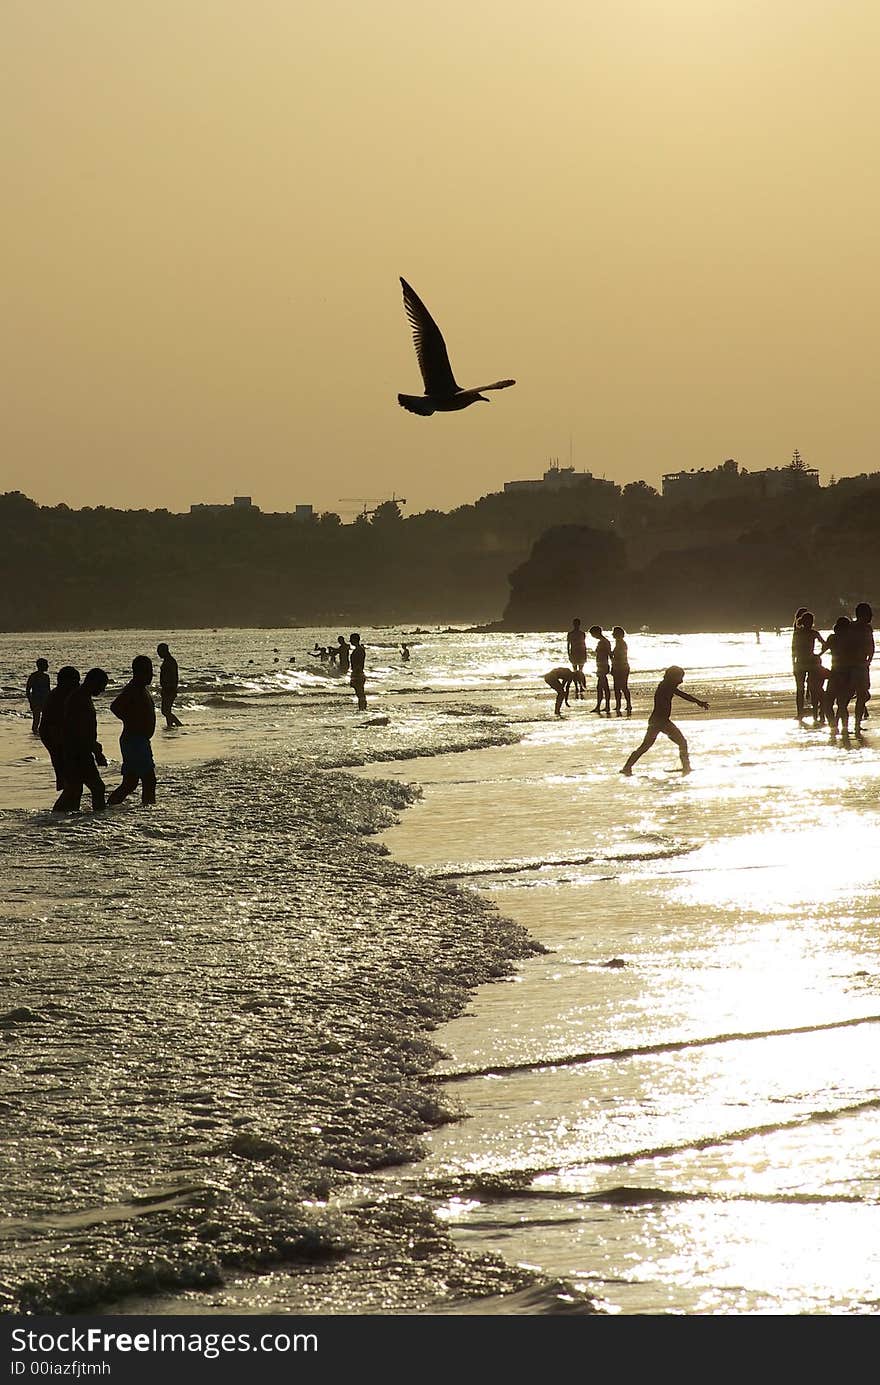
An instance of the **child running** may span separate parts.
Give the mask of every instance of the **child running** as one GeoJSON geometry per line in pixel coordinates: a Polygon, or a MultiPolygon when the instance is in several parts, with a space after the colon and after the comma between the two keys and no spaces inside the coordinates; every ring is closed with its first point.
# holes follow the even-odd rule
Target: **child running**
{"type": "Polygon", "coordinates": [[[677,696],[708,711],[709,703],[681,691],[680,686],[686,675],[680,666],[670,666],[666,671],[655,692],[653,707],[643,741],[627,760],[620,773],[629,777],[635,764],[654,743],[658,735],[663,733],[678,746],[681,760],[682,774],[688,774],[691,769],[687,742],[681,731],[671,720],[672,698],[677,696]]]}

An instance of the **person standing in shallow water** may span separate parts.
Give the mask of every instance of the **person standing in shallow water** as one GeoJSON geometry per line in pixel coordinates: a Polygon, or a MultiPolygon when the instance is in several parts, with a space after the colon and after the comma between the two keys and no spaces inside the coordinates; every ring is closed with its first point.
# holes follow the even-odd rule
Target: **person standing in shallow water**
{"type": "Polygon", "coordinates": [[[709,703],[681,691],[680,686],[686,674],[680,666],[670,666],[666,671],[655,692],[653,709],[650,715],[646,732],[642,742],[628,758],[620,773],[629,777],[635,764],[651,747],[662,732],[678,746],[683,774],[690,773],[691,767],[687,742],[681,731],[671,720],[672,698],[677,696],[708,711],[709,703]]]}
{"type": "Polygon", "coordinates": [[[350,654],[349,645],[344,636],[340,635],[337,641],[337,652],[338,666],[341,672],[346,673],[349,671],[350,663],[350,654]]]}
{"type": "Polygon", "coordinates": [[[153,664],[147,656],[139,655],[132,660],[132,679],[110,705],[111,712],[123,722],[123,729],[120,736],[120,748],[122,755],[122,781],[109,797],[108,803],[115,805],[121,802],[134,791],[140,781],[143,805],[155,804],[156,792],[155,768],[150,742],[155,730],[155,706],[148,689],[153,677],[153,664]]]}
{"type": "Polygon", "coordinates": [[[855,617],[850,630],[851,643],[850,648],[852,661],[851,674],[855,698],[854,718],[856,733],[860,730],[861,722],[868,717],[866,705],[870,698],[870,667],[875,651],[875,646],[872,622],[873,614],[871,606],[866,602],[859,602],[855,608],[855,617]]]}
{"type": "Polygon", "coordinates": [[[578,672],[582,672],[587,657],[585,632],[581,628],[580,618],[574,618],[572,626],[567,635],[567,653],[572,669],[578,672]]]}
{"type": "Polygon", "coordinates": [[[105,809],[105,785],[97,769],[107,764],[101,744],[97,738],[97,717],[92,697],[103,694],[109,681],[107,673],[99,668],[93,668],[87,673],[80,686],[71,691],[64,704],[62,731],[63,757],[63,789],[53,808],[53,812],[71,812],[79,809],[84,786],[90,789],[93,813],[105,809]]]}
{"type": "Polygon", "coordinates": [[[621,702],[625,700],[627,716],[631,715],[632,707],[629,686],[630,667],[628,657],[628,648],[625,637],[625,630],[617,624],[611,632],[615,642],[611,654],[611,669],[616,715],[621,716],[621,702]]]}
{"type": "Polygon", "coordinates": [[[175,658],[171,655],[168,644],[163,642],[157,646],[157,653],[162,660],[159,678],[161,711],[166,720],[166,729],[173,729],[183,725],[173,711],[173,706],[177,696],[179,685],[179,667],[175,658]]]}
{"type": "Polygon", "coordinates": [[[67,699],[80,685],[80,672],[72,666],[64,666],[57,671],[55,688],[51,690],[42,711],[39,734],[41,740],[48,752],[55,773],[56,789],[60,792],[64,787],[64,769],[63,746],[64,712],[67,699]]]}
{"type": "Polygon", "coordinates": [[[30,674],[26,683],[26,696],[32,715],[32,734],[38,735],[39,731],[42,712],[50,692],[50,681],[48,673],[48,661],[44,658],[37,658],[35,671],[30,674]]]}
{"type": "Polygon", "coordinates": [[[601,714],[603,701],[605,714],[610,715],[610,691],[609,678],[612,650],[611,644],[598,625],[594,625],[589,632],[592,637],[597,640],[595,651],[597,675],[597,704],[591,711],[601,714]]]}
{"type": "Polygon", "coordinates": [[[367,703],[365,693],[365,648],[361,643],[359,633],[353,632],[350,636],[350,685],[355,691],[359,710],[363,711],[367,710],[367,703]]]}

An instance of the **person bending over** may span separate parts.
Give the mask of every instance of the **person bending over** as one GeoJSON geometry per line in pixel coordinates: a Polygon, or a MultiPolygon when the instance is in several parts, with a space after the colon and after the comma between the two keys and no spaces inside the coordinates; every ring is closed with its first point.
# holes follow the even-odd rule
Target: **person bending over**
{"type": "Polygon", "coordinates": [[[559,666],[549,671],[544,676],[544,681],[556,692],[556,698],[554,714],[560,717],[563,703],[569,707],[569,691],[573,681],[577,687],[578,678],[583,679],[584,675],[578,671],[564,666],[559,666]]]}
{"type": "Polygon", "coordinates": [[[155,730],[155,706],[148,689],[153,677],[153,664],[147,656],[139,655],[132,660],[132,679],[110,705],[111,712],[123,722],[123,729],[120,736],[120,748],[122,755],[122,780],[107,801],[116,806],[134,791],[140,781],[143,805],[153,805],[156,797],[156,781],[154,761],[150,742],[155,730]]]}
{"type": "Polygon", "coordinates": [[[677,696],[708,711],[709,703],[681,691],[680,686],[686,676],[684,670],[678,666],[670,666],[666,671],[655,692],[653,707],[643,741],[628,758],[620,773],[630,777],[634,765],[651,747],[662,732],[678,746],[681,761],[682,773],[687,774],[691,769],[687,742],[681,731],[671,720],[672,698],[677,696]]]}

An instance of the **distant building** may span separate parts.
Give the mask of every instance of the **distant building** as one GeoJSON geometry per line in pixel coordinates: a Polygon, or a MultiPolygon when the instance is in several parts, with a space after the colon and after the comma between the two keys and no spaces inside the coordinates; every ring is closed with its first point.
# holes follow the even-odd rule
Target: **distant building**
{"type": "Polygon", "coordinates": [[[314,518],[314,507],[310,504],[297,504],[293,513],[294,518],[302,521],[314,518]]]}
{"type": "Polygon", "coordinates": [[[561,469],[557,463],[552,463],[540,479],[515,480],[504,482],[504,493],[509,494],[538,490],[543,491],[556,491],[579,487],[590,484],[604,484],[588,472],[577,472],[572,465],[561,469]]]}
{"type": "Polygon", "coordinates": [[[751,498],[758,500],[785,495],[805,488],[816,489],[820,487],[819,470],[805,466],[799,452],[795,451],[792,462],[784,468],[774,468],[750,472],[740,468],[734,459],[728,459],[717,468],[682,471],[664,474],[662,480],[662,498],[677,502],[702,504],[714,499],[737,498],[751,498]]]}

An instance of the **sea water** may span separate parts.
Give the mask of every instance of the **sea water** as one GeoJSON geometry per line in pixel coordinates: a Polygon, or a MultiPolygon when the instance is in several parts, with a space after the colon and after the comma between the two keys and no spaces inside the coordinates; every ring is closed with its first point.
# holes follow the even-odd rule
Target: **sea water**
{"type": "MultiPolygon", "coordinates": [[[[50,1093],[20,1165],[6,1165],[18,1273],[32,1248],[37,1282],[64,1300],[65,1265],[83,1289],[91,1258],[116,1255],[119,1292],[148,1287],[163,1311],[202,1311],[203,1293],[156,1297],[180,1279],[143,1270],[148,1257],[172,1252],[139,1229],[158,1205],[192,1268],[202,1244],[218,1311],[273,1311],[304,1306],[301,1275],[229,1285],[229,1225],[244,1268],[257,1268],[268,1241],[333,1250],[334,1214],[340,1276],[366,1225],[313,1186],[309,1214],[282,1165],[348,1170],[362,1205],[429,1206],[461,1247],[566,1283],[615,1312],[872,1312],[880,1286],[877,1227],[878,793],[880,770],[871,739],[835,740],[794,723],[785,635],[630,635],[634,717],[597,717],[582,700],[557,721],[542,674],[565,658],[561,636],[367,630],[369,711],[356,714],[346,682],[309,653],[326,631],[163,631],[181,665],[180,732],[156,734],[161,797],[156,813],[113,815],[112,841],[87,813],[61,824],[40,812],[54,797],[42,748],[30,736],[20,691],[31,659],[104,665],[119,684],[130,657],[156,645],[147,631],[3,637],[0,646],[6,849],[19,865],[6,909],[11,1003],[66,1022],[65,1038],[23,1064],[12,1104],[50,1093]],[[695,767],[686,779],[663,738],[625,781],[616,772],[640,737],[656,678],[673,661],[688,669],[684,688],[712,702],[708,715],[678,702],[695,767]],[[415,877],[356,844],[407,802],[383,792],[365,804],[336,788],[315,792],[316,771],[361,763],[363,775],[420,784],[425,794],[384,838],[415,877]],[[470,988],[528,947],[511,933],[479,972],[498,923],[470,907],[487,898],[546,950],[520,962],[513,979],[481,987],[465,1013],[431,1035],[448,1056],[431,1072],[429,1049],[405,1066],[404,1045],[461,1009],[470,988]],[[379,980],[390,975],[375,942],[385,918],[399,918],[397,982],[367,1043],[379,980]],[[417,1134],[432,1126],[426,1160],[404,1165],[417,1134]],[[179,1047],[170,1073],[162,1026],[179,1047]],[[115,1061],[102,1069],[94,1054],[109,1042],[115,1061]],[[138,1055],[119,1049],[133,1031],[143,1046],[138,1055]],[[459,922],[445,931],[428,923],[436,914],[459,922]],[[97,965],[82,969],[82,948],[93,947],[97,965]],[[85,988],[85,1016],[68,1016],[85,988]]],[[[374,1275],[356,1311],[425,1310],[425,1300],[374,1275]]],[[[492,1277],[460,1290],[455,1312],[493,1292],[492,1277]]],[[[419,1255],[397,1279],[418,1282],[419,1255]]],[[[516,1285],[496,1276],[497,1303],[516,1285]]]]}

